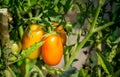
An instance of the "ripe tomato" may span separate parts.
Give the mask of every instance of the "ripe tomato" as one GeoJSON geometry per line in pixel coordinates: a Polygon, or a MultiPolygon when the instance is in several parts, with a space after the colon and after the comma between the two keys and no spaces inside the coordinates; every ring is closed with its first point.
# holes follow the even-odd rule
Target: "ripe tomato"
{"type": "Polygon", "coordinates": [[[44,38],[43,39],[44,43],[41,48],[42,50],[42,55],[43,61],[47,64],[52,66],[57,65],[60,61],[62,57],[63,53],[63,47],[61,39],[59,35],[57,34],[50,34],[48,37],[44,38]]]}
{"type": "Polygon", "coordinates": [[[62,41],[62,44],[65,45],[66,44],[67,36],[67,35],[63,27],[63,26],[56,24],[58,23],[52,22],[52,26],[55,26],[56,27],[55,30],[60,36],[62,41]]]}
{"type": "MultiPolygon", "coordinates": [[[[42,38],[43,34],[44,36],[44,32],[41,27],[42,26],[35,24],[31,24],[33,25],[28,26],[25,31],[23,35],[22,42],[22,48],[23,50],[29,47],[35,43],[36,42],[40,42],[42,38]]],[[[40,48],[36,50],[31,53],[28,58],[30,59],[34,59],[38,58],[38,57],[40,53],[40,48]]]]}

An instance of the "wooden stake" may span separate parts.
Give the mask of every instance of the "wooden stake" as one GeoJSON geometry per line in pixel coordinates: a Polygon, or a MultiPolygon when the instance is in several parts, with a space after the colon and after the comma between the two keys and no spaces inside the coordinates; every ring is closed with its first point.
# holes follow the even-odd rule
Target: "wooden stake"
{"type": "Polygon", "coordinates": [[[8,25],[8,21],[7,10],[5,7],[4,9],[0,9],[0,38],[1,44],[0,44],[2,49],[1,53],[3,57],[2,57],[5,62],[6,65],[4,66],[8,66],[8,56],[11,51],[10,37],[9,34],[8,25]]]}

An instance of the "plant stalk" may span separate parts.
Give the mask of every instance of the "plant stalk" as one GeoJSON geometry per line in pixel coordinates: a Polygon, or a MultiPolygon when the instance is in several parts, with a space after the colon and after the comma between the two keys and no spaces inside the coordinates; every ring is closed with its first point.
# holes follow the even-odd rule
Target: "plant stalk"
{"type": "Polygon", "coordinates": [[[25,59],[25,77],[30,77],[30,64],[29,66],[30,60],[29,59],[25,59]]]}
{"type": "Polygon", "coordinates": [[[101,3],[100,4],[101,0],[99,0],[98,6],[96,12],[96,13],[91,26],[90,28],[91,32],[92,30],[93,32],[96,25],[97,19],[101,9],[102,4],[101,3]]]}
{"type": "Polygon", "coordinates": [[[24,34],[23,26],[22,25],[18,28],[19,32],[19,35],[21,40],[22,40],[23,32],[24,34]]]}
{"type": "MultiPolygon", "coordinates": [[[[101,3],[98,4],[97,10],[90,29],[89,29],[88,33],[82,41],[77,47],[71,57],[71,56],[64,69],[63,69],[68,70],[73,61],[75,59],[76,56],[79,53],[80,50],[85,44],[92,35],[94,33],[94,29],[96,25],[97,19],[100,12],[100,10],[102,5],[101,3]]],[[[100,2],[100,1],[99,1],[100,2]]]]}
{"type": "MultiPolygon", "coordinates": [[[[31,20],[32,17],[32,14],[30,10],[28,13],[31,20]]],[[[31,5],[30,0],[28,0],[28,7],[31,8],[31,5]]]]}
{"type": "Polygon", "coordinates": [[[79,53],[80,50],[84,45],[90,37],[92,34],[93,33],[88,33],[84,39],[83,40],[78,46],[75,50],[75,51],[72,55],[67,63],[66,62],[65,70],[69,69],[70,66],[73,61],[78,53],[79,53]]]}
{"type": "Polygon", "coordinates": [[[109,26],[113,25],[115,22],[111,21],[113,22],[108,22],[108,23],[95,29],[94,32],[97,32],[104,29],[109,26]]]}
{"type": "MultiPolygon", "coordinates": [[[[101,52],[102,50],[102,44],[100,38],[102,38],[102,36],[101,32],[98,32],[98,34],[96,38],[96,50],[97,52],[101,52]]],[[[101,69],[102,68],[98,67],[97,71],[98,75],[98,77],[101,77],[101,69]]],[[[100,61],[98,59],[98,66],[100,63],[100,61]]]]}
{"type": "Polygon", "coordinates": [[[40,77],[44,77],[44,75],[42,71],[43,70],[40,70],[35,64],[34,66],[38,71],[40,75],[40,77]]]}

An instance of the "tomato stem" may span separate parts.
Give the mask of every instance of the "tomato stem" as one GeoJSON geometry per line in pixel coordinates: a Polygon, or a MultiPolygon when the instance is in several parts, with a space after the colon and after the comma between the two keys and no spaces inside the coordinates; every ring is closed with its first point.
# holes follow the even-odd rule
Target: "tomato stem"
{"type": "Polygon", "coordinates": [[[30,60],[29,59],[25,59],[25,77],[30,77],[30,64],[29,66],[30,60]]]}
{"type": "MultiPolygon", "coordinates": [[[[28,13],[31,20],[32,16],[32,12],[30,11],[28,13]]],[[[31,5],[30,0],[28,0],[28,7],[31,8],[31,5]]]]}
{"type": "Polygon", "coordinates": [[[48,26],[48,32],[51,33],[52,29],[51,30],[51,26],[48,26]]]}
{"type": "Polygon", "coordinates": [[[111,21],[113,22],[108,22],[108,23],[102,26],[98,27],[95,29],[94,28],[94,32],[97,32],[103,29],[104,29],[109,26],[113,25],[115,22],[111,21]]]}
{"type": "MultiPolygon", "coordinates": [[[[102,36],[101,32],[98,32],[98,34],[96,38],[96,49],[99,53],[100,52],[102,51],[101,47],[102,49],[102,44],[100,38],[102,38],[102,36]]],[[[98,76],[99,77],[101,77],[101,68],[99,66],[97,70],[98,76]]],[[[100,63],[100,61],[98,61],[98,66],[100,63]]]]}
{"type": "Polygon", "coordinates": [[[35,64],[34,66],[38,71],[40,75],[40,77],[44,77],[44,75],[42,71],[43,70],[40,70],[35,64]]]}
{"type": "Polygon", "coordinates": [[[23,26],[22,25],[18,28],[19,32],[19,35],[21,40],[22,40],[23,32],[24,34],[23,26]]]}
{"type": "Polygon", "coordinates": [[[91,32],[92,30],[93,32],[96,25],[97,19],[101,9],[102,3],[99,3],[102,1],[100,0],[99,1],[96,13],[91,26],[90,28],[91,32]]]}
{"type": "MultiPolygon", "coordinates": [[[[66,65],[64,69],[66,70],[70,69],[69,68],[76,56],[79,52],[80,50],[85,44],[92,35],[94,32],[94,28],[95,28],[98,16],[99,15],[102,4],[100,3],[99,2],[97,9],[96,13],[91,26],[87,34],[80,44],[79,44],[75,50],[75,51],[70,58],[66,65]]],[[[102,1],[98,1],[100,2],[102,1]]]]}
{"type": "Polygon", "coordinates": [[[69,60],[69,50],[70,49],[66,48],[66,53],[65,51],[64,56],[65,66],[69,60]]]}

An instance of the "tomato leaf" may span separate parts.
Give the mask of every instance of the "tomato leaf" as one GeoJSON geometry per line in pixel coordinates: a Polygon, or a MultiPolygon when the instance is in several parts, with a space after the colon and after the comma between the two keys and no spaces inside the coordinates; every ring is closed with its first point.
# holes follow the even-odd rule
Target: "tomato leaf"
{"type": "Polygon", "coordinates": [[[120,69],[115,72],[113,77],[120,77],[120,69]]]}
{"type": "Polygon", "coordinates": [[[14,73],[10,67],[8,67],[8,69],[11,75],[11,77],[16,77],[15,73],[14,73]]]}
{"type": "Polygon", "coordinates": [[[78,70],[74,67],[72,67],[70,68],[61,75],[60,77],[67,77],[68,75],[68,77],[72,74],[76,73],[76,70],[78,70]]]}
{"type": "Polygon", "coordinates": [[[119,37],[113,42],[111,43],[116,44],[120,43],[120,37],[119,37]]]}
{"type": "Polygon", "coordinates": [[[113,70],[110,64],[100,52],[95,53],[97,54],[98,60],[100,63],[100,64],[106,73],[110,75],[110,73],[111,75],[113,70]]]}
{"type": "Polygon", "coordinates": [[[67,13],[70,9],[71,9],[73,0],[67,0],[64,6],[64,11],[66,15],[67,13]]]}
{"type": "Polygon", "coordinates": [[[21,58],[26,58],[27,57],[35,50],[42,46],[43,42],[38,42],[40,43],[36,43],[32,45],[28,48],[24,50],[22,50],[21,56],[23,57],[21,58]]]}
{"type": "Polygon", "coordinates": [[[88,75],[88,70],[82,68],[81,70],[80,68],[80,77],[88,77],[89,73],[88,75]]]}

